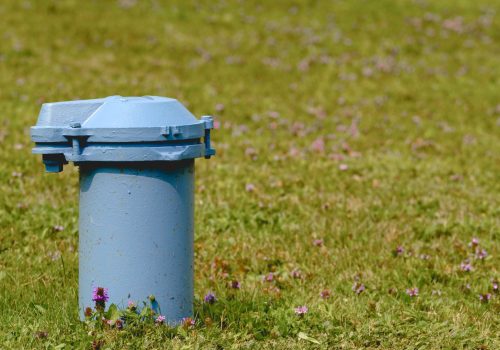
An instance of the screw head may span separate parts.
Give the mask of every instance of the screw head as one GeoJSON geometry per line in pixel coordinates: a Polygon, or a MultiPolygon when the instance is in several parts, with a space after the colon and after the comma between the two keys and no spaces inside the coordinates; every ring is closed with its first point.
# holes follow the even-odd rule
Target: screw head
{"type": "Polygon", "coordinates": [[[73,128],[81,128],[81,124],[77,122],[72,122],[71,124],[70,122],[70,127],[73,128]]]}
{"type": "Polygon", "coordinates": [[[205,129],[213,129],[214,125],[213,117],[211,116],[202,116],[201,118],[202,120],[205,124],[205,129]]]}

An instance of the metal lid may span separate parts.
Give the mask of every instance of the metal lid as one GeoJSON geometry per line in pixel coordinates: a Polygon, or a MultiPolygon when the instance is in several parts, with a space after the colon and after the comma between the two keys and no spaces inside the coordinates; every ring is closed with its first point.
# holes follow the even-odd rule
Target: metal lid
{"type": "Polygon", "coordinates": [[[42,106],[36,126],[31,128],[31,136],[36,145],[32,153],[42,154],[48,172],[59,172],[68,161],[79,162],[100,162],[174,161],[202,157],[208,158],[216,153],[210,146],[210,131],[213,127],[213,118],[205,115],[200,121],[188,111],[181,103],[174,99],[154,96],[132,97],[111,96],[106,98],[86,100],[47,103],[42,106]],[[203,136],[205,143],[200,143],[203,136]]]}

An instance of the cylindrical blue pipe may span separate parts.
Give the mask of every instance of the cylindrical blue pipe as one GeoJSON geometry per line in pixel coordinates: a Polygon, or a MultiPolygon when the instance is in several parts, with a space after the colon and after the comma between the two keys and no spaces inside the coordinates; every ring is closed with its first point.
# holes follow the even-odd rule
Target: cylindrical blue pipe
{"type": "Polygon", "coordinates": [[[154,295],[161,311],[170,323],[178,323],[184,317],[192,316],[193,294],[193,232],[194,198],[194,159],[170,162],[105,163],[80,163],[79,272],[79,304],[82,318],[85,307],[93,307],[92,292],[93,287],[104,287],[109,289],[109,303],[114,303],[119,307],[126,307],[128,301],[139,302],[147,299],[149,295],[154,295]]]}

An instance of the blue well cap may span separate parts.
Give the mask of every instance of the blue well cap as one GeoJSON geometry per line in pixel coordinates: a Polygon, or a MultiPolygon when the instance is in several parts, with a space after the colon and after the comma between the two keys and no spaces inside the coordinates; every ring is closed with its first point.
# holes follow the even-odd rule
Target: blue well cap
{"type": "Polygon", "coordinates": [[[36,143],[32,153],[42,154],[44,163],[48,172],[61,172],[64,164],[71,161],[77,164],[83,162],[131,162],[154,161],[175,161],[200,157],[211,158],[215,153],[210,144],[210,132],[213,127],[213,118],[205,115],[200,121],[186,109],[181,103],[174,99],[154,96],[132,97],[111,96],[106,98],[48,103],[43,104],[36,125],[31,128],[31,138],[36,143]]]}

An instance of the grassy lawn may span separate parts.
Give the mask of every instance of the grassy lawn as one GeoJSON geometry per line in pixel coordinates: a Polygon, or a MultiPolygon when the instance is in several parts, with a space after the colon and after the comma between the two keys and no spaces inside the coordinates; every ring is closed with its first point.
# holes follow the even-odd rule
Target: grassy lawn
{"type": "Polygon", "coordinates": [[[500,349],[500,295],[493,290],[493,282],[500,279],[500,6],[497,0],[208,1],[110,0],[21,1],[5,0],[0,3],[0,349],[89,349],[94,340],[103,340],[102,349],[246,349],[346,349],[369,348],[398,349],[500,349]],[[93,332],[78,320],[78,169],[69,165],[61,174],[45,174],[40,158],[31,154],[29,127],[35,123],[42,102],[101,97],[113,95],[165,95],[182,101],[195,115],[213,114],[220,127],[212,133],[217,157],[197,162],[195,265],[196,325],[191,329],[152,326],[93,332]],[[213,306],[203,302],[203,296],[213,290],[218,300],[213,306]],[[306,304],[307,314],[298,317],[293,309],[306,304]],[[233,279],[241,283],[240,290],[228,288],[233,279]]]}

